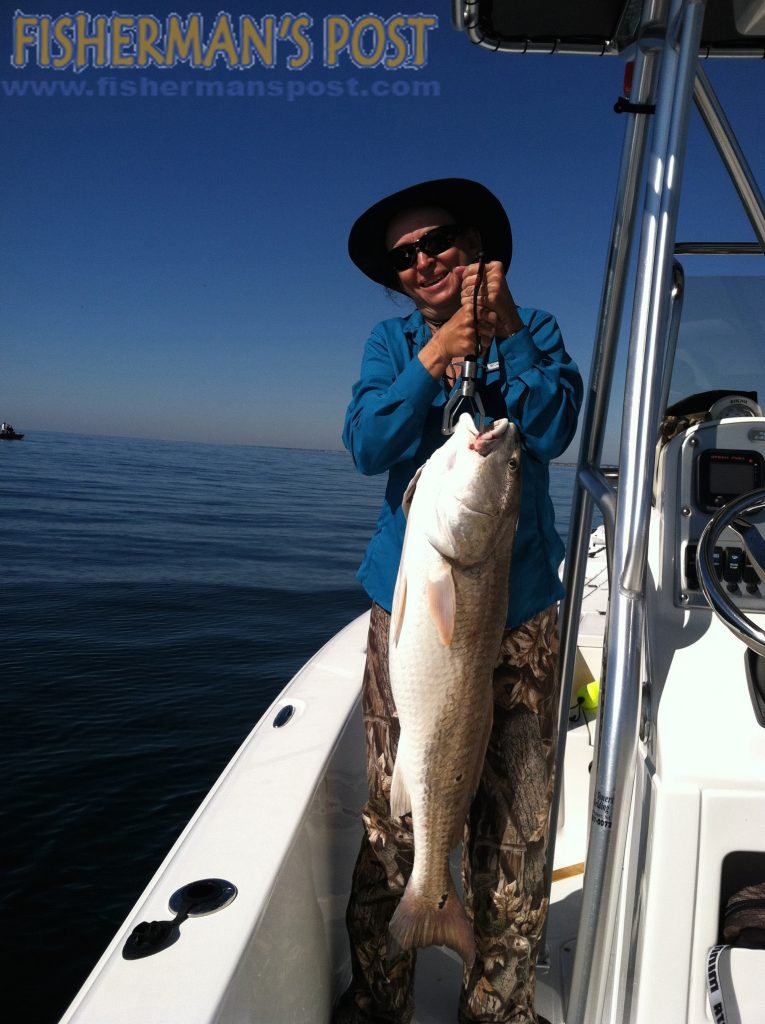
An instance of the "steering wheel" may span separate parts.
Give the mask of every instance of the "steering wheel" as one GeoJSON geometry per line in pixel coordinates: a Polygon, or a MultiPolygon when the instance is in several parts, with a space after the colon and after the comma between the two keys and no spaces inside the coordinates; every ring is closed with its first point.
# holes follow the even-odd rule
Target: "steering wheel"
{"type": "Polygon", "coordinates": [[[752,650],[765,657],[765,633],[737,608],[724,588],[713,567],[713,552],[721,533],[728,526],[740,536],[752,566],[760,579],[765,583],[765,541],[756,528],[743,517],[765,506],[765,489],[759,489],[748,493],[724,505],[707,524],[701,536],[697,550],[697,567],[699,580],[703,591],[713,610],[725,625],[752,650]]]}

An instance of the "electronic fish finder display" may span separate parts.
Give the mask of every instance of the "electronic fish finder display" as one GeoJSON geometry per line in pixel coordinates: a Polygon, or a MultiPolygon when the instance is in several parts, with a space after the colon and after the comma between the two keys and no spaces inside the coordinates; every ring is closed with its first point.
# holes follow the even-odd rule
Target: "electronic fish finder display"
{"type": "Polygon", "coordinates": [[[763,457],[758,452],[735,450],[708,450],[701,453],[697,465],[697,500],[699,508],[708,512],[714,512],[733,499],[763,486],[763,457]]]}

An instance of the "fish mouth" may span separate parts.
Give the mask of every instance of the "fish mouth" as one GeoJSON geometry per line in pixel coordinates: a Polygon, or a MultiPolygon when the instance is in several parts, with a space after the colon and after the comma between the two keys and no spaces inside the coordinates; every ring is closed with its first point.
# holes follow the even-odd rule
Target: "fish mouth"
{"type": "Polygon", "coordinates": [[[488,436],[501,436],[508,429],[509,421],[505,418],[499,419],[494,421],[489,429],[482,432],[479,431],[472,419],[468,415],[467,422],[468,429],[475,435],[488,436]]]}
{"type": "Polygon", "coordinates": [[[480,431],[471,417],[466,413],[460,418],[465,420],[465,425],[470,435],[485,444],[501,438],[507,432],[510,422],[506,419],[495,420],[490,427],[484,431],[480,431]]]}
{"type": "Polygon", "coordinates": [[[471,424],[475,429],[471,431],[472,439],[469,444],[469,449],[484,457],[488,456],[499,448],[504,438],[508,431],[509,424],[507,420],[503,419],[496,422],[488,431],[480,432],[471,424]]]}

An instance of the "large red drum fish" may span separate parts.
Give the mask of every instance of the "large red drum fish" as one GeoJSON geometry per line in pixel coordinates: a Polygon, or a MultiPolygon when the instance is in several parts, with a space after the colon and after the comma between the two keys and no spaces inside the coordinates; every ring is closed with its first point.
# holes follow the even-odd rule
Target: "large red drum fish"
{"type": "Polygon", "coordinates": [[[391,807],[394,817],[412,812],[415,850],[414,870],[390,925],[391,934],[402,948],[435,944],[450,946],[471,966],[475,956],[473,931],[448,869],[450,853],[459,842],[469,807],[480,777],[492,722],[492,676],[506,620],[509,574],[520,501],[520,444],[517,428],[506,420],[497,421],[486,433],[479,433],[469,416],[463,414],[452,437],[430,457],[411,482],[404,497],[407,526],[392,608],[390,642],[390,679],[401,728],[392,782],[391,807]]]}

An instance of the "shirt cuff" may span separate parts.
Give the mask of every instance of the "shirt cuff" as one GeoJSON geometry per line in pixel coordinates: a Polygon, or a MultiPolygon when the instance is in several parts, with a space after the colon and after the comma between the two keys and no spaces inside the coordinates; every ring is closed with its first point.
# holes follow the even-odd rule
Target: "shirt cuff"
{"type": "Polygon", "coordinates": [[[516,377],[533,366],[538,361],[539,353],[528,327],[524,326],[523,328],[510,337],[505,339],[499,343],[498,350],[506,365],[508,377],[514,376],[516,377]]]}
{"type": "Polygon", "coordinates": [[[438,393],[441,386],[441,381],[431,375],[416,355],[398,376],[395,383],[396,389],[405,400],[416,406],[424,406],[429,407],[438,393]]]}

